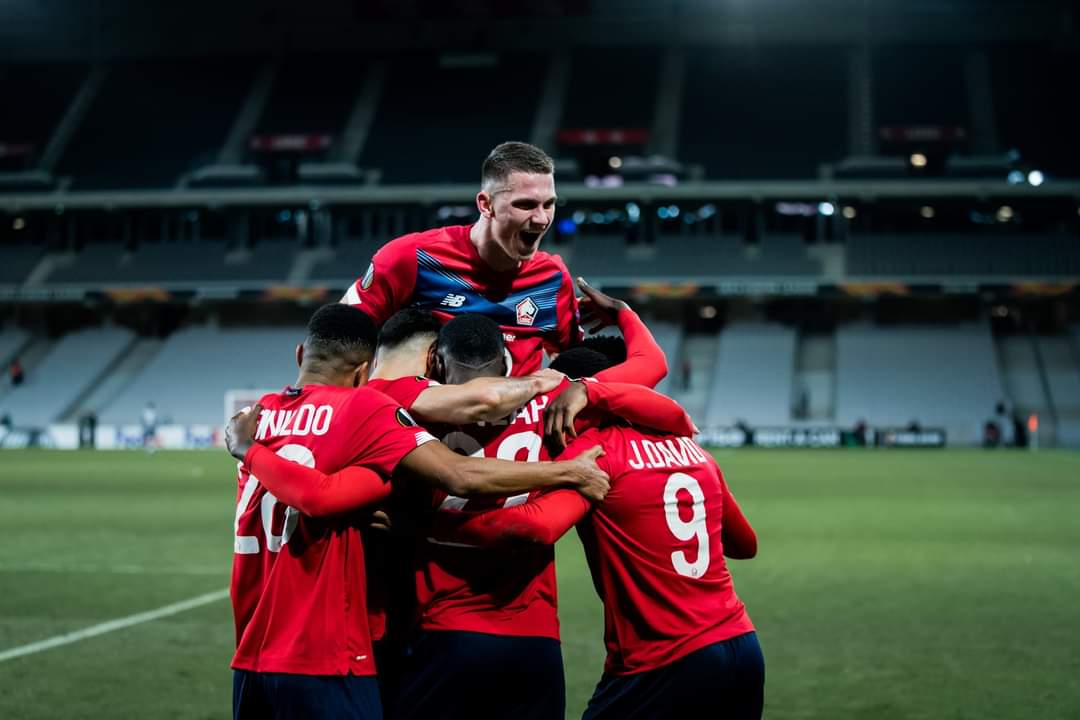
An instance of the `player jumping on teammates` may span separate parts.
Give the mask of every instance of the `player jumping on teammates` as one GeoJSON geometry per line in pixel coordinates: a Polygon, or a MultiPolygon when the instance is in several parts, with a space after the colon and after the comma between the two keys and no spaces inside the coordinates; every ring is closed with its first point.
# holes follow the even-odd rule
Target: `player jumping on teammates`
{"type": "Polygon", "coordinates": [[[231,588],[237,632],[237,650],[234,660],[234,718],[293,717],[318,718],[379,718],[381,712],[368,623],[361,529],[365,523],[354,515],[333,515],[345,508],[323,503],[324,517],[303,516],[287,504],[307,504],[304,498],[276,498],[257,480],[267,459],[288,458],[294,467],[339,484],[354,509],[386,498],[390,473],[410,473],[455,493],[502,494],[567,483],[603,495],[607,480],[591,460],[533,465],[461,457],[416,426],[406,411],[381,393],[360,386],[366,381],[375,338],[374,326],[365,314],[337,303],[319,309],[310,320],[306,341],[296,350],[300,373],[294,387],[262,397],[256,441],[242,451],[235,528],[235,554],[231,588]]]}
{"type": "Polygon", "coordinates": [[[523,142],[506,142],[493,149],[482,165],[480,190],[475,198],[480,218],[472,225],[449,226],[397,237],[378,251],[364,275],[348,289],[341,302],[361,308],[380,325],[402,307],[416,307],[431,310],[444,323],[457,314],[478,313],[491,318],[502,327],[512,360],[510,373],[523,376],[540,369],[544,348],[553,353],[579,343],[578,309],[571,277],[560,257],[538,250],[541,241],[553,222],[556,200],[552,160],[541,149],[523,142]]]}

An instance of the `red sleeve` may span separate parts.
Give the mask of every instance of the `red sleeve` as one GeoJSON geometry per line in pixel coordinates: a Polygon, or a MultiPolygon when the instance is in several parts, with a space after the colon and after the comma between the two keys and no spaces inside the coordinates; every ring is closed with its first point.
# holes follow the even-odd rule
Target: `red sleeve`
{"type": "Polygon", "coordinates": [[[394,312],[407,305],[413,293],[417,271],[417,264],[415,235],[407,235],[392,240],[376,252],[365,274],[353,283],[346,292],[341,302],[361,309],[367,313],[378,326],[384,323],[394,312]]]}
{"type": "Polygon", "coordinates": [[[627,307],[621,310],[618,315],[618,325],[627,346],[627,359],[622,363],[596,374],[598,381],[636,383],[653,388],[669,373],[666,357],[645,324],[633,310],[627,307]]]}
{"type": "Polygon", "coordinates": [[[254,444],[245,456],[244,463],[260,483],[281,502],[298,510],[303,514],[314,517],[348,512],[381,501],[389,495],[392,486],[383,477],[370,469],[359,467],[348,467],[336,473],[328,474],[281,457],[264,445],[254,444]]]}
{"type": "Polygon", "coordinates": [[[487,546],[527,544],[553,544],[588,513],[591,508],[590,502],[574,490],[556,490],[541,494],[521,505],[479,512],[439,512],[435,514],[431,529],[431,536],[438,541],[487,546]]]}
{"type": "Polygon", "coordinates": [[[545,349],[552,353],[556,353],[578,344],[582,341],[584,334],[580,326],[580,312],[574,286],[573,279],[560,256],[554,255],[552,259],[562,273],[563,280],[557,295],[557,312],[558,324],[555,341],[545,340],[545,349]]]}
{"type": "Polygon", "coordinates": [[[365,466],[384,476],[390,476],[404,457],[426,442],[435,441],[434,437],[417,425],[410,415],[394,401],[381,393],[368,388],[360,388],[354,391],[346,411],[355,420],[345,441],[349,443],[350,461],[346,464],[365,466]]]}
{"type": "MultiPolygon", "coordinates": [[[[659,393],[638,384],[607,382],[584,382],[590,409],[618,416],[636,425],[691,438],[697,431],[689,415],[678,403],[659,393]]],[[[595,414],[589,414],[581,422],[586,426],[597,419],[595,414]]]]}
{"type": "Polygon", "coordinates": [[[722,494],[721,539],[725,556],[737,559],[749,559],[755,557],[757,553],[757,538],[755,532],[735,500],[718,466],[713,460],[713,465],[718,472],[722,494]]]}

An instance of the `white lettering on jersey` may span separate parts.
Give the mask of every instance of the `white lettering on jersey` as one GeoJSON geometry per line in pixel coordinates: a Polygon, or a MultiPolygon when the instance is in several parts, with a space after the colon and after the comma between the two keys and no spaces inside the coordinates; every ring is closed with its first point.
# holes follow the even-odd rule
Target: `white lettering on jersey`
{"type": "Polygon", "coordinates": [[[312,435],[321,436],[328,432],[332,418],[333,408],[329,405],[315,406],[311,404],[302,404],[298,410],[262,410],[255,438],[258,441],[285,435],[298,436],[312,435]]]}
{"type": "Polygon", "coordinates": [[[549,399],[546,394],[536,397],[532,400],[519,411],[513,423],[521,422],[525,424],[532,425],[539,424],[540,420],[539,415],[547,405],[549,399]]]}
{"type": "Polygon", "coordinates": [[[706,462],[706,458],[704,454],[690,438],[681,437],[677,438],[667,438],[658,442],[642,439],[639,444],[637,440],[629,440],[630,450],[628,463],[631,468],[637,470],[645,468],[657,469],[687,467],[706,462]]]}
{"type": "Polygon", "coordinates": [[[466,301],[466,297],[462,295],[450,293],[443,298],[439,305],[454,308],[459,308],[463,306],[466,301]]]}

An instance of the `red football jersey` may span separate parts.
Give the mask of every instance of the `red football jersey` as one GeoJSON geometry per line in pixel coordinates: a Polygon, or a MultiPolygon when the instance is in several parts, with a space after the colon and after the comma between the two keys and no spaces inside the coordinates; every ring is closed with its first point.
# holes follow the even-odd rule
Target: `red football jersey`
{"type": "Polygon", "coordinates": [[[569,458],[599,443],[606,452],[597,462],[611,477],[611,489],[605,501],[577,525],[596,588],[604,604],[606,657],[605,672],[622,676],[663,667],[702,647],[753,631],[753,625],[736,593],[724,557],[721,538],[726,484],[713,458],[688,438],[647,433],[627,426],[613,426],[586,432],[565,452],[569,458]]]}
{"type": "MultiPolygon", "coordinates": [[[[418,563],[416,571],[416,591],[422,629],[468,631],[505,636],[559,638],[554,551],[551,545],[511,549],[470,546],[462,543],[446,543],[430,537],[418,542],[418,563]]],[[[532,462],[550,459],[543,442],[543,409],[569,385],[565,383],[551,392],[538,395],[506,423],[469,426],[447,434],[443,441],[454,450],[473,456],[532,462]]],[[[432,509],[438,512],[476,511],[525,503],[530,493],[504,498],[465,500],[435,489],[431,495],[432,509]]]]}
{"type": "MultiPolygon", "coordinates": [[[[318,675],[375,674],[367,614],[362,527],[368,521],[349,516],[310,518],[282,505],[242,466],[235,529],[235,553],[231,588],[238,644],[232,668],[255,671],[318,675]]],[[[362,465],[388,477],[405,456],[434,437],[416,426],[400,405],[374,390],[312,385],[262,397],[263,408],[255,440],[296,463],[328,473],[353,465],[362,465]]]]}
{"type": "MultiPolygon", "coordinates": [[[[390,608],[394,606],[396,612],[407,613],[413,604],[411,578],[397,579],[403,570],[392,565],[409,555],[400,549],[400,541],[387,537],[373,536],[366,546],[366,560],[371,571],[368,577],[368,607],[370,632],[373,640],[382,640],[387,634],[390,608]],[[388,582],[389,576],[394,576],[397,582],[388,582]],[[403,591],[398,585],[408,586],[403,591]],[[411,597],[398,597],[404,593],[411,597]]],[[[417,397],[426,389],[439,383],[421,376],[409,376],[395,379],[378,378],[369,380],[367,387],[383,393],[409,411],[417,397]]]]}
{"type": "Polygon", "coordinates": [[[512,361],[512,374],[519,377],[540,370],[543,348],[555,353],[581,341],[577,301],[571,276],[561,258],[541,251],[513,272],[498,272],[491,269],[479,256],[469,237],[470,225],[438,228],[397,238],[383,246],[375,255],[366,273],[349,288],[341,301],[366,311],[377,324],[382,324],[397,310],[412,306],[432,311],[444,323],[457,314],[478,313],[489,317],[501,326],[512,361]]]}

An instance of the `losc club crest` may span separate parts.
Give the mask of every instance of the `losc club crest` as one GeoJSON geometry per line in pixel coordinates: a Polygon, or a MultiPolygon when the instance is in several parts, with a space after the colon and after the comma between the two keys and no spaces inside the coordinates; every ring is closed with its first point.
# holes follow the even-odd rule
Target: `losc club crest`
{"type": "Polygon", "coordinates": [[[531,326],[533,325],[538,312],[538,308],[534,301],[529,296],[516,305],[517,324],[531,326]]]}

